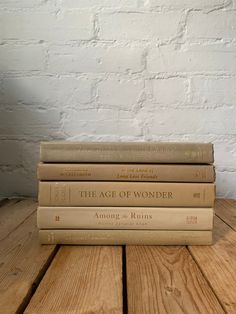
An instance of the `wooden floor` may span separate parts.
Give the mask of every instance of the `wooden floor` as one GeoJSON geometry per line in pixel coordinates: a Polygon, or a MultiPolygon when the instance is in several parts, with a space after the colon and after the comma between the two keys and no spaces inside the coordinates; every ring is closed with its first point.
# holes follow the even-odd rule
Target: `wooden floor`
{"type": "Polygon", "coordinates": [[[202,247],[192,246],[173,246],[169,247],[153,246],[129,246],[125,247],[117,246],[40,246],[38,242],[36,222],[36,201],[28,199],[1,200],[0,207],[0,314],[17,313],[55,313],[60,314],[71,313],[130,313],[134,314],[145,313],[188,313],[192,314],[197,313],[236,313],[236,201],[230,200],[217,200],[214,236],[214,245],[202,247]]]}

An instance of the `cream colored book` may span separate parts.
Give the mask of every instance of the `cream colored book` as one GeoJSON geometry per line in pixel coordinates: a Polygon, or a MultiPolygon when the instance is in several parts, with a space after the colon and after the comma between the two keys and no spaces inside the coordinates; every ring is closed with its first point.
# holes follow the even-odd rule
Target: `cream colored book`
{"type": "Polygon", "coordinates": [[[214,165],[195,165],[173,164],[107,164],[99,163],[101,164],[83,163],[72,163],[68,164],[60,163],[38,163],[38,179],[44,181],[51,181],[55,180],[62,181],[133,181],[168,182],[214,182],[215,178],[214,165]]]}
{"type": "Polygon", "coordinates": [[[213,145],[210,143],[186,143],[142,142],[80,142],[58,141],[53,142],[42,142],[40,148],[40,160],[43,162],[100,162],[110,162],[147,163],[213,163],[214,159],[213,154],[213,145]]]}
{"type": "Polygon", "coordinates": [[[184,231],[162,230],[58,230],[39,230],[39,239],[41,244],[63,244],[67,245],[71,244],[78,245],[212,245],[212,231],[184,231]]]}
{"type": "Polygon", "coordinates": [[[213,227],[213,208],[170,208],[124,207],[39,207],[37,213],[37,224],[40,229],[148,229],[153,230],[157,229],[162,230],[211,230],[213,227]]]}
{"type": "Polygon", "coordinates": [[[213,183],[170,183],[148,182],[106,182],[82,181],[84,182],[70,181],[66,182],[60,181],[53,182],[41,181],[39,184],[39,206],[125,206],[137,206],[160,207],[158,206],[169,207],[213,207],[215,198],[215,187],[213,183]]]}

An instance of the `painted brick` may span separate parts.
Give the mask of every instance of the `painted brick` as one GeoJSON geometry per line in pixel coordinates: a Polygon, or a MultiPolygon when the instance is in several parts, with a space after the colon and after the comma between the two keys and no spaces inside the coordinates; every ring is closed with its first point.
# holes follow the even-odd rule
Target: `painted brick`
{"type": "Polygon", "coordinates": [[[236,111],[235,109],[221,110],[220,109],[216,110],[188,109],[184,110],[176,109],[170,109],[168,110],[155,108],[149,111],[145,107],[138,114],[137,118],[141,120],[141,119],[146,121],[148,130],[150,134],[179,134],[183,135],[188,134],[209,134],[213,132],[219,135],[223,134],[226,135],[236,135],[236,122],[235,124],[236,111]]]}
{"type": "Polygon", "coordinates": [[[64,129],[67,136],[72,136],[76,133],[90,133],[94,135],[98,134],[106,136],[107,135],[113,135],[124,136],[122,135],[136,136],[140,135],[141,130],[137,120],[135,119],[133,114],[128,112],[124,112],[112,109],[101,109],[97,110],[91,109],[93,110],[83,110],[77,111],[71,110],[67,111],[67,118],[64,124],[64,129]]]}
{"type": "Polygon", "coordinates": [[[57,140],[62,139],[95,141],[164,141],[213,142],[215,146],[215,162],[217,170],[217,196],[236,198],[235,182],[236,166],[236,111],[235,107],[236,65],[236,25],[235,0],[62,0],[0,0],[0,152],[0,181],[1,187],[0,196],[27,195],[37,195],[36,165],[39,157],[39,143],[43,140],[57,140]]]}
{"type": "Polygon", "coordinates": [[[126,108],[130,107],[138,102],[141,96],[143,88],[143,81],[137,81],[131,80],[133,81],[115,80],[108,80],[101,82],[98,86],[98,97],[100,105],[114,106],[122,108],[126,108]]]}
{"type": "Polygon", "coordinates": [[[75,106],[88,103],[92,100],[92,81],[88,79],[68,77],[43,77],[36,76],[32,77],[21,77],[4,79],[2,84],[3,88],[2,98],[0,95],[0,100],[3,104],[14,105],[18,103],[22,103],[30,105],[38,106],[46,108],[53,105],[61,107],[68,106],[75,106]]]}
{"type": "Polygon", "coordinates": [[[0,110],[0,132],[1,136],[5,136],[18,135],[16,136],[25,135],[35,136],[37,137],[51,135],[55,135],[59,132],[60,126],[60,112],[54,109],[42,110],[36,110],[28,106],[22,107],[23,106],[12,107],[12,110],[0,110]]]}
{"type": "Polygon", "coordinates": [[[91,13],[81,12],[77,10],[72,10],[63,12],[57,15],[52,13],[42,12],[35,12],[31,13],[25,12],[3,12],[0,16],[0,38],[5,40],[9,39],[26,40],[45,40],[58,41],[67,40],[90,39],[93,35],[93,17],[91,13]]]}
{"type": "Polygon", "coordinates": [[[221,7],[221,6],[225,5],[225,0],[174,0],[176,1],[170,0],[148,0],[150,1],[146,1],[146,6],[153,8],[160,7],[165,7],[183,9],[183,8],[198,9],[204,9],[221,7]]]}
{"type": "Polygon", "coordinates": [[[169,72],[209,72],[223,71],[236,72],[236,54],[233,47],[225,47],[214,45],[210,46],[194,45],[189,47],[185,50],[175,49],[174,46],[165,46],[157,48],[150,49],[147,59],[147,69],[150,73],[169,72]],[[227,58],[224,57],[227,55],[227,58]]]}
{"type": "Polygon", "coordinates": [[[236,102],[236,77],[221,78],[213,79],[205,77],[197,77],[192,79],[192,102],[196,104],[215,105],[220,105],[218,106],[226,105],[226,106],[230,105],[235,106],[236,102]]]}
{"type": "Polygon", "coordinates": [[[46,58],[45,48],[41,45],[36,46],[36,45],[31,46],[25,45],[27,46],[0,45],[0,64],[1,72],[14,71],[34,71],[45,70],[46,58]]]}
{"type": "Polygon", "coordinates": [[[185,79],[181,78],[169,78],[167,79],[160,79],[152,80],[149,82],[151,85],[154,101],[158,103],[166,105],[170,104],[183,103],[186,99],[186,92],[187,84],[185,79]]]}
{"type": "Polygon", "coordinates": [[[236,11],[216,11],[211,13],[195,12],[191,12],[188,18],[187,29],[187,36],[193,38],[201,38],[205,39],[210,38],[226,38],[224,39],[231,38],[235,38],[236,34],[236,11]]]}
{"type": "Polygon", "coordinates": [[[234,198],[235,200],[235,196],[234,189],[236,185],[236,172],[218,172],[217,170],[216,177],[216,192],[218,197],[227,198],[234,198]]]}
{"type": "Polygon", "coordinates": [[[218,139],[214,141],[215,162],[215,163],[219,171],[224,170],[226,170],[231,171],[235,169],[236,150],[236,146],[235,137],[230,138],[232,139],[218,139]]]}
{"type": "Polygon", "coordinates": [[[34,8],[39,6],[45,3],[45,0],[37,0],[31,1],[33,0],[0,0],[0,4],[1,8],[11,9],[22,8],[34,8]]]}
{"type": "Polygon", "coordinates": [[[180,21],[180,13],[176,12],[167,12],[165,13],[125,13],[103,14],[99,16],[100,27],[99,38],[109,40],[148,40],[146,39],[161,40],[171,38],[176,36],[178,31],[178,25],[180,21]]]}
{"type": "Polygon", "coordinates": [[[128,8],[133,8],[137,7],[137,0],[99,0],[101,1],[95,0],[59,0],[59,5],[66,8],[123,8],[121,9],[128,8]]]}
{"type": "Polygon", "coordinates": [[[39,161],[40,147],[40,145],[39,145],[42,140],[40,137],[39,139],[35,139],[35,141],[34,142],[26,141],[22,141],[21,145],[22,147],[22,152],[23,160],[22,164],[29,174],[35,176],[36,174],[37,165],[39,161]]]}
{"type": "Polygon", "coordinates": [[[55,73],[72,73],[77,72],[82,73],[84,72],[89,73],[120,73],[129,71],[133,72],[137,72],[142,70],[142,50],[137,48],[122,48],[116,47],[112,48],[94,47],[58,47],[50,50],[49,59],[48,71],[55,73]]]}
{"type": "Polygon", "coordinates": [[[0,152],[1,150],[0,159],[0,166],[5,165],[18,165],[18,166],[22,164],[22,146],[21,142],[17,141],[12,141],[6,140],[0,142],[0,152]]]}

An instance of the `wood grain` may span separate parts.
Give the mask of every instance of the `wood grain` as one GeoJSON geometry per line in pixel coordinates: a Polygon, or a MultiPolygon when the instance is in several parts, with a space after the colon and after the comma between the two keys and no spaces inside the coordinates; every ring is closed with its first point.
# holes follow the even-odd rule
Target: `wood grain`
{"type": "Polygon", "coordinates": [[[198,313],[202,314],[217,313],[224,313],[223,309],[189,253],[185,247],[131,246],[126,246],[127,283],[128,305],[128,313],[136,314],[147,313],[160,314],[169,313],[198,313]]]}
{"type": "MultiPolygon", "coordinates": [[[[5,238],[0,241],[0,312],[5,314],[14,313],[20,309],[23,308],[25,303],[32,294],[33,286],[38,283],[45,271],[51,258],[54,254],[55,246],[40,246],[38,239],[38,231],[36,225],[36,214],[34,213],[29,217],[5,238]]],[[[7,223],[11,228],[17,224],[10,224],[7,219],[7,223]]],[[[8,209],[11,211],[12,206],[8,209]]],[[[11,217],[15,218],[15,214],[11,217]]]]}
{"type": "Polygon", "coordinates": [[[218,298],[225,310],[229,313],[236,314],[236,232],[227,225],[219,218],[215,216],[214,237],[214,244],[211,246],[200,247],[190,246],[189,249],[195,260],[198,264],[218,298]]]}
{"type": "Polygon", "coordinates": [[[91,246],[63,246],[59,251],[33,297],[31,301],[26,309],[25,314],[34,313],[103,313],[122,313],[122,252],[121,247],[91,246]]]}
{"type": "MultiPolygon", "coordinates": [[[[38,231],[36,225],[36,202],[32,200],[24,200],[14,199],[0,202],[0,313],[22,313],[25,307],[29,303],[24,313],[115,313],[122,313],[123,308],[122,299],[122,254],[121,247],[83,246],[66,246],[61,248],[58,253],[54,245],[40,246],[38,242],[38,231]],[[38,285],[35,294],[32,293],[38,285]],[[53,258],[52,265],[48,267],[53,258]]],[[[126,247],[127,261],[127,279],[128,307],[129,313],[137,314],[142,313],[201,313],[236,313],[236,231],[236,200],[217,200],[215,209],[216,213],[214,233],[214,246],[208,246],[172,247],[132,246],[126,247]]]]}
{"type": "Polygon", "coordinates": [[[30,215],[34,212],[35,212],[37,208],[37,204],[35,200],[29,199],[21,200],[17,199],[13,199],[3,203],[3,204],[0,208],[0,241],[7,237],[10,233],[14,230],[30,215]]]}
{"type": "Polygon", "coordinates": [[[222,199],[217,199],[215,205],[215,212],[217,216],[221,218],[224,222],[230,226],[236,231],[236,200],[232,200],[230,199],[226,200],[222,199]]]}

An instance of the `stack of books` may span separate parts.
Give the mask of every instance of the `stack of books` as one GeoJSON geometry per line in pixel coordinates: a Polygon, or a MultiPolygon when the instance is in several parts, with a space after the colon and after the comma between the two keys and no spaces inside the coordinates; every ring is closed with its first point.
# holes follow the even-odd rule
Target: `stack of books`
{"type": "Polygon", "coordinates": [[[113,245],[208,245],[212,243],[212,235],[215,193],[215,175],[213,163],[213,145],[209,143],[153,143],[135,142],[129,143],[121,142],[117,143],[107,142],[72,142],[60,141],[58,142],[42,142],[40,149],[40,162],[38,166],[39,190],[39,205],[37,215],[37,221],[39,229],[39,237],[42,244],[83,244],[94,245],[98,244],[113,245]]]}

